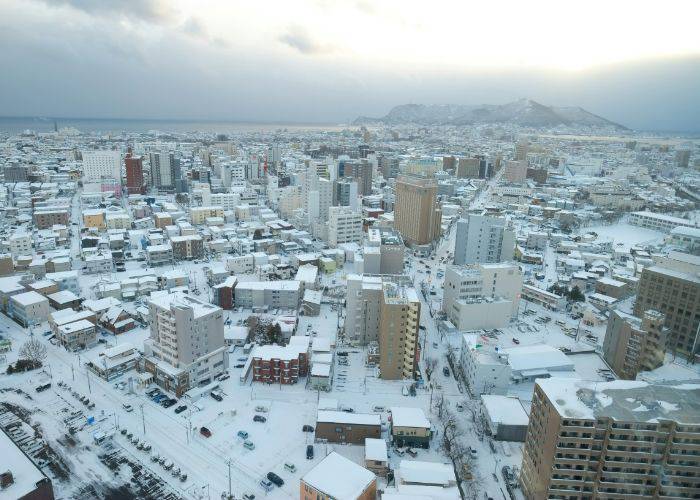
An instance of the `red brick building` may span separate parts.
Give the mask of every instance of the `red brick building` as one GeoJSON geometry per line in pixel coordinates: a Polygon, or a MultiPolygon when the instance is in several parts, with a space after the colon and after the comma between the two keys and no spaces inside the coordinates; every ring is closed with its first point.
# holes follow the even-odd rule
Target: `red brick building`
{"type": "Polygon", "coordinates": [[[145,191],[145,184],[144,180],[142,158],[140,157],[127,156],[125,159],[126,181],[126,187],[129,194],[143,194],[145,191]]]}
{"type": "Polygon", "coordinates": [[[308,372],[308,341],[306,345],[291,343],[286,346],[266,345],[256,347],[252,353],[253,381],[271,384],[294,384],[298,382],[299,376],[306,376],[308,372]]]}

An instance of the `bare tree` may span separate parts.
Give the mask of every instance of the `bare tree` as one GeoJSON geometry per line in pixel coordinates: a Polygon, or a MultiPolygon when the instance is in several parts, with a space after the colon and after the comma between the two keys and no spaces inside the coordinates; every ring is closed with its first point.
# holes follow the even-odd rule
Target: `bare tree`
{"type": "Polygon", "coordinates": [[[20,349],[18,354],[20,359],[28,360],[32,367],[37,368],[41,366],[47,355],[47,347],[36,338],[32,338],[24,343],[20,349]]]}
{"type": "Polygon", "coordinates": [[[437,359],[430,357],[426,357],[424,361],[425,365],[426,375],[428,379],[429,382],[434,371],[436,367],[438,362],[437,359]]]}

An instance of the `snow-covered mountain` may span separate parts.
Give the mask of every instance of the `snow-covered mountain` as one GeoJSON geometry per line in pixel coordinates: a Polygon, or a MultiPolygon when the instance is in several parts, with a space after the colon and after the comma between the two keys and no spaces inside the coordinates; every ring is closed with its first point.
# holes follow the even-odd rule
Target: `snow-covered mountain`
{"type": "Polygon", "coordinates": [[[514,123],[522,126],[539,127],[555,127],[560,125],[587,126],[626,129],[626,127],[589,112],[579,107],[556,107],[546,106],[529,99],[521,99],[517,101],[502,105],[456,105],[452,104],[434,105],[412,104],[399,105],[391,109],[387,115],[381,118],[360,117],[355,120],[355,124],[383,123],[390,125],[408,124],[435,125],[461,125],[495,123],[514,123]]]}

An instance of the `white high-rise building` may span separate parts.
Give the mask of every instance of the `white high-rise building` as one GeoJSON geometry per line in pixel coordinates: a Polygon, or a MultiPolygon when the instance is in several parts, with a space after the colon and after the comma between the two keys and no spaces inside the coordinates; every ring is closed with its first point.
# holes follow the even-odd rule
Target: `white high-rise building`
{"type": "Polygon", "coordinates": [[[103,179],[108,179],[121,180],[121,155],[120,151],[106,150],[104,151],[82,151],[83,163],[83,180],[89,182],[99,181],[103,179]]]}
{"type": "Polygon", "coordinates": [[[342,243],[361,243],[363,237],[361,213],[353,210],[349,207],[340,206],[342,207],[330,207],[328,219],[328,242],[329,246],[334,247],[342,243]]]}
{"type": "Polygon", "coordinates": [[[443,301],[442,308],[456,328],[462,331],[489,328],[499,328],[505,325],[513,318],[517,316],[523,281],[522,273],[517,263],[478,264],[466,266],[447,266],[443,290],[443,301]]]}
{"type": "Polygon", "coordinates": [[[482,215],[469,215],[467,219],[460,219],[457,223],[454,258],[454,264],[461,265],[479,263],[495,263],[513,259],[515,244],[515,235],[511,226],[505,218],[494,217],[482,215]]]}
{"type": "Polygon", "coordinates": [[[365,276],[351,273],[347,278],[346,305],[346,315],[344,327],[345,338],[350,342],[361,345],[365,345],[369,342],[376,342],[378,338],[381,294],[382,294],[382,278],[377,276],[365,276]]]}
{"type": "Polygon", "coordinates": [[[227,359],[224,338],[223,312],[221,308],[198,299],[184,293],[162,293],[150,295],[149,308],[151,321],[150,336],[144,343],[146,357],[145,364],[146,370],[155,374],[154,378],[168,390],[172,390],[178,397],[190,388],[200,386],[210,382],[227,368],[227,359]]]}

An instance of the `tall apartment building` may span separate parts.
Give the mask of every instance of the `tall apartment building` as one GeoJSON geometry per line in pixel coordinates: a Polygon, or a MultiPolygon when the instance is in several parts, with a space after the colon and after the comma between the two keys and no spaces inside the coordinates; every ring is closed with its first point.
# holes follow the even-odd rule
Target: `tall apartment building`
{"type": "Polygon", "coordinates": [[[688,149],[680,149],[676,151],[675,160],[676,166],[680,168],[688,168],[689,164],[690,157],[691,151],[688,149]]]}
{"type": "Polygon", "coordinates": [[[359,209],[358,183],[354,180],[344,178],[334,181],[333,188],[333,205],[338,206],[347,206],[355,210],[359,209]]]}
{"type": "Polygon", "coordinates": [[[345,339],[353,344],[364,345],[378,340],[379,328],[379,307],[382,290],[382,278],[378,276],[372,276],[353,274],[348,274],[346,285],[346,314],[344,328],[345,339]]]}
{"type": "Polygon", "coordinates": [[[635,380],[639,372],[652,370],[662,365],[664,359],[667,330],[664,326],[665,317],[661,313],[651,310],[644,311],[641,319],[618,310],[613,310],[610,314],[603,345],[603,355],[605,360],[619,378],[630,380],[635,380]]]}
{"type": "Polygon", "coordinates": [[[358,189],[358,193],[363,196],[367,196],[372,194],[372,172],[373,166],[368,160],[364,160],[357,162],[351,162],[343,161],[339,163],[339,174],[341,177],[352,178],[357,182],[358,189]]]}
{"type": "Polygon", "coordinates": [[[504,179],[509,182],[514,183],[522,183],[526,181],[527,175],[527,161],[523,160],[517,161],[511,161],[507,161],[504,170],[504,179]]]}
{"type": "Polygon", "coordinates": [[[458,330],[465,331],[488,328],[501,328],[517,315],[523,281],[522,271],[516,263],[497,263],[463,266],[447,266],[443,290],[443,311],[458,330]]]}
{"type": "Polygon", "coordinates": [[[348,207],[343,206],[329,207],[328,226],[328,240],[329,246],[334,247],[342,243],[361,243],[363,238],[362,221],[361,213],[348,207]]]}
{"type": "Polygon", "coordinates": [[[145,180],[143,172],[143,160],[141,157],[131,156],[127,156],[124,161],[125,165],[126,181],[126,188],[129,194],[145,194],[145,180]]]}
{"type": "Polygon", "coordinates": [[[665,326],[669,328],[666,345],[666,351],[695,360],[700,352],[700,265],[688,266],[694,268],[693,272],[687,272],[688,268],[680,268],[680,263],[678,269],[655,266],[645,268],[639,281],[638,292],[633,311],[635,316],[642,317],[644,312],[651,309],[660,312],[665,315],[665,326]]]}
{"type": "Polygon", "coordinates": [[[394,213],[394,228],[400,232],[406,243],[413,245],[425,245],[431,243],[440,236],[442,212],[437,202],[437,183],[436,179],[414,176],[402,175],[397,178],[396,185],[396,197],[394,213]]]}
{"type": "Polygon", "coordinates": [[[146,370],[153,374],[156,382],[167,390],[172,390],[179,397],[190,388],[207,384],[227,368],[227,358],[224,337],[223,310],[218,307],[183,293],[161,293],[152,295],[149,300],[150,324],[150,337],[144,343],[146,357],[145,364],[146,370]]]}
{"type": "Polygon", "coordinates": [[[180,159],[175,157],[173,153],[161,152],[151,152],[149,156],[151,176],[151,185],[159,189],[171,190],[175,189],[177,182],[181,178],[180,165],[180,159]]]}
{"type": "Polygon", "coordinates": [[[421,304],[414,288],[395,282],[385,280],[382,284],[382,292],[380,297],[379,326],[379,365],[381,378],[390,380],[414,378],[418,361],[419,349],[418,341],[420,313],[421,304]]]}
{"type": "Polygon", "coordinates": [[[697,444],[700,440],[700,388],[696,385],[651,385],[639,381],[587,382],[562,378],[537,379],[531,406],[530,418],[523,454],[520,481],[525,499],[538,500],[546,498],[619,500],[657,498],[694,498],[700,490],[700,457],[697,444]]]}
{"type": "Polygon", "coordinates": [[[480,158],[460,158],[457,165],[456,172],[456,178],[472,178],[477,179],[479,178],[480,164],[480,158]]]}
{"type": "Polygon", "coordinates": [[[526,161],[529,149],[529,143],[525,140],[521,140],[516,144],[515,149],[515,161],[526,161]]]}
{"type": "Polygon", "coordinates": [[[108,150],[104,151],[82,151],[83,165],[83,180],[87,182],[92,182],[99,181],[103,179],[108,179],[121,180],[121,155],[119,151],[108,150]]]}
{"type": "Polygon", "coordinates": [[[363,252],[364,262],[364,272],[371,274],[387,274],[396,275],[403,274],[405,246],[399,232],[393,229],[378,227],[378,228],[368,228],[368,240],[363,252]]]}
{"type": "Polygon", "coordinates": [[[458,265],[478,263],[495,263],[513,259],[515,244],[515,234],[511,226],[505,218],[494,217],[482,215],[470,215],[465,219],[460,219],[457,223],[454,257],[454,263],[458,265]]]}
{"type": "Polygon", "coordinates": [[[378,159],[378,167],[384,179],[396,178],[399,174],[399,161],[398,157],[393,157],[382,155],[378,159]]]}

